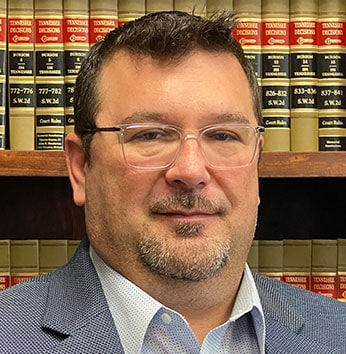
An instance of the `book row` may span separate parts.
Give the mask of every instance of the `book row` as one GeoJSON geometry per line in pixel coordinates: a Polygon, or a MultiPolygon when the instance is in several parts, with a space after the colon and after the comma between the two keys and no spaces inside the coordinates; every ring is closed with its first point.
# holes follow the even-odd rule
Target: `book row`
{"type": "Polygon", "coordinates": [[[182,10],[205,16],[224,9],[235,10],[239,19],[239,25],[234,34],[253,64],[261,90],[266,143],[264,151],[333,151],[346,150],[346,102],[345,97],[346,69],[346,12],[344,0],[246,0],[132,0],[0,0],[0,148],[18,150],[64,150],[64,135],[74,129],[73,100],[74,83],[82,61],[91,46],[117,26],[150,12],[164,10],[182,10]]]}
{"type": "Polygon", "coordinates": [[[346,239],[342,238],[338,239],[294,239],[272,240],[254,240],[251,250],[249,254],[248,263],[252,270],[261,274],[278,279],[292,285],[328,296],[346,302],[346,239]]]}
{"type": "MultiPolygon", "coordinates": [[[[248,258],[248,264],[253,271],[279,280],[298,287],[325,295],[346,302],[346,239],[294,239],[272,240],[254,240],[248,258]]],[[[33,276],[49,272],[67,263],[74,253],[81,240],[52,239],[46,240],[41,239],[25,240],[6,240],[0,240],[0,291],[33,276]]]]}

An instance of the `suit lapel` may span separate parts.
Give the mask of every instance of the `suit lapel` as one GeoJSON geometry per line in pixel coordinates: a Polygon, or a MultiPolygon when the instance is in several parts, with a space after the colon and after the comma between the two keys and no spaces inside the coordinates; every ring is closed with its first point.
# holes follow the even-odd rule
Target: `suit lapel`
{"type": "Polygon", "coordinates": [[[77,252],[71,261],[64,267],[52,274],[52,280],[49,285],[49,289],[47,299],[46,311],[43,319],[42,326],[46,332],[62,339],[55,349],[60,352],[72,352],[85,353],[96,352],[100,353],[107,352],[122,353],[123,349],[110,312],[98,277],[89,256],[89,243],[85,240],[83,240],[77,252]]]}
{"type": "Polygon", "coordinates": [[[266,329],[266,354],[294,354],[299,353],[310,354],[327,354],[336,353],[335,349],[328,347],[321,343],[313,339],[303,335],[306,320],[302,312],[293,305],[289,297],[285,293],[283,288],[275,287],[277,281],[256,275],[255,273],[254,277],[259,293],[265,317],[266,329]]]}

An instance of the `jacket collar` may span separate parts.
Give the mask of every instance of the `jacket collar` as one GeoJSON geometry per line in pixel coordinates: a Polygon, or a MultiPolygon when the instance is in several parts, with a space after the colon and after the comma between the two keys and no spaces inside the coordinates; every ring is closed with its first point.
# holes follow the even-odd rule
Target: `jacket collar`
{"type": "Polygon", "coordinates": [[[266,329],[266,354],[279,354],[296,353],[313,354],[317,353],[322,354],[327,354],[336,353],[336,349],[325,345],[325,344],[301,334],[307,324],[305,316],[292,301],[292,298],[286,294],[283,288],[279,290],[276,284],[277,280],[274,280],[255,274],[254,278],[260,296],[265,317],[266,329]]]}

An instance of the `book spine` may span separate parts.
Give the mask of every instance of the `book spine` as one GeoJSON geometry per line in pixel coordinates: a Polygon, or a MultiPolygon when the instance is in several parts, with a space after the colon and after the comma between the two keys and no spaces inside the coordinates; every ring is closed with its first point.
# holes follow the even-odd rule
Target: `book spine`
{"type": "Polygon", "coordinates": [[[319,48],[318,61],[319,93],[318,99],[319,117],[319,125],[318,129],[319,141],[319,151],[346,151],[346,85],[346,23],[345,19],[346,13],[344,0],[331,0],[327,2],[319,1],[319,8],[318,39],[319,48]]]}
{"type": "Polygon", "coordinates": [[[187,12],[188,13],[194,13],[194,15],[199,16],[205,17],[206,15],[206,1],[204,0],[174,0],[174,10],[179,11],[187,12]]]}
{"type": "Polygon", "coordinates": [[[279,280],[283,280],[283,240],[259,240],[259,273],[266,276],[279,280]]]}
{"type": "Polygon", "coordinates": [[[146,0],[146,13],[150,13],[162,11],[170,11],[174,10],[174,0],[146,0]]]}
{"type": "Polygon", "coordinates": [[[15,285],[31,277],[35,276],[39,274],[38,261],[39,263],[38,254],[38,240],[10,240],[10,251],[11,273],[11,286],[15,285]]]}
{"type": "Polygon", "coordinates": [[[291,239],[284,239],[283,262],[283,281],[288,284],[307,290],[311,290],[311,240],[291,239]]]}
{"type": "Polygon", "coordinates": [[[338,258],[337,281],[337,298],[339,301],[346,302],[346,239],[339,239],[337,240],[338,244],[338,255],[337,260],[338,258]]]}
{"type": "Polygon", "coordinates": [[[265,139],[264,151],[290,151],[290,95],[289,91],[290,79],[289,46],[289,2],[285,0],[262,0],[262,87],[263,119],[266,130],[264,135],[265,139]]]}
{"type": "Polygon", "coordinates": [[[5,289],[9,287],[10,285],[10,240],[4,240],[0,239],[0,291],[5,289]]]}
{"type": "Polygon", "coordinates": [[[80,243],[80,240],[76,240],[75,239],[71,240],[68,240],[67,247],[67,254],[68,260],[72,258],[78,247],[80,243]]]}
{"type": "Polygon", "coordinates": [[[35,128],[35,150],[64,150],[64,132],[65,128],[64,107],[64,55],[63,32],[63,0],[35,0],[35,20],[36,28],[35,51],[36,68],[35,75],[36,105],[35,128]]]}
{"type": "Polygon", "coordinates": [[[259,240],[253,240],[252,243],[248,256],[247,262],[250,268],[253,272],[259,272],[259,240]]]}
{"type": "Polygon", "coordinates": [[[1,0],[0,3],[0,150],[6,149],[6,88],[7,66],[7,36],[6,38],[7,30],[7,0],[1,0]]]}
{"type": "Polygon", "coordinates": [[[11,150],[34,150],[35,130],[35,119],[34,68],[34,5],[33,0],[8,0],[8,24],[7,28],[8,34],[8,104],[9,126],[9,145],[11,150]]]}
{"type": "Polygon", "coordinates": [[[103,39],[106,35],[106,34],[114,29],[118,26],[118,6],[117,1],[111,0],[103,1],[105,0],[90,0],[89,7],[90,5],[89,22],[89,31],[90,33],[89,38],[90,46],[103,39]]]}
{"type": "Polygon", "coordinates": [[[67,263],[68,259],[68,240],[46,239],[48,240],[39,240],[39,274],[44,274],[53,271],[59,267],[67,263]]]}
{"type": "Polygon", "coordinates": [[[318,12],[318,0],[306,0],[303,2],[299,0],[290,0],[290,24],[291,28],[290,35],[290,52],[291,74],[290,86],[291,104],[291,151],[297,152],[302,151],[318,151],[318,96],[317,53],[318,49],[317,34],[318,12]]]}
{"type": "Polygon", "coordinates": [[[262,23],[261,22],[261,0],[253,0],[246,2],[239,0],[233,0],[233,8],[237,16],[239,22],[233,34],[242,47],[246,58],[251,62],[256,75],[257,76],[258,84],[261,85],[262,73],[261,46],[262,23]]]}
{"type": "Polygon", "coordinates": [[[69,0],[64,0],[63,5],[63,11],[64,33],[63,37],[64,55],[64,61],[65,65],[64,72],[64,106],[65,134],[67,134],[74,131],[74,115],[73,111],[74,99],[73,100],[75,81],[81,66],[81,64],[89,49],[89,0],[77,0],[73,1],[69,0]]]}
{"type": "Polygon", "coordinates": [[[312,274],[311,281],[311,291],[333,298],[337,298],[337,240],[326,239],[324,240],[318,240],[314,239],[312,242],[312,261],[311,270],[312,274]]]}
{"type": "Polygon", "coordinates": [[[228,11],[233,10],[233,1],[235,0],[207,0],[206,9],[206,13],[207,17],[209,17],[213,15],[215,13],[226,10],[228,11]]]}
{"type": "Polygon", "coordinates": [[[120,26],[127,22],[143,16],[143,14],[144,16],[146,11],[145,0],[118,0],[118,25],[120,26]]]}

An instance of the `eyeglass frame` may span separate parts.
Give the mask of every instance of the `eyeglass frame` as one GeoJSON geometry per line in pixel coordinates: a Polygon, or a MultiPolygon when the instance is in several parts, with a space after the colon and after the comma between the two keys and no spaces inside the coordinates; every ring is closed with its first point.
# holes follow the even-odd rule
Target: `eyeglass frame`
{"type": "Polygon", "coordinates": [[[82,131],[82,135],[89,134],[93,135],[98,132],[112,132],[119,133],[121,138],[119,139],[121,144],[122,156],[127,165],[132,168],[144,170],[162,170],[171,168],[175,163],[181,151],[184,141],[191,138],[195,138],[197,141],[201,150],[203,157],[211,168],[219,170],[229,170],[247,167],[253,162],[258,146],[260,136],[264,133],[265,127],[260,125],[256,126],[249,124],[234,124],[230,123],[226,124],[214,124],[208,125],[196,130],[191,131],[198,131],[198,135],[193,134],[192,137],[189,133],[187,136],[183,136],[183,132],[190,129],[185,129],[172,125],[168,124],[146,123],[133,123],[129,124],[121,124],[117,126],[107,127],[98,127],[86,129],[82,131]],[[167,128],[173,128],[180,134],[180,146],[171,162],[163,166],[155,167],[136,166],[129,163],[126,156],[124,145],[124,134],[125,128],[132,127],[137,127],[135,126],[167,128]],[[217,167],[210,163],[204,154],[200,144],[200,136],[207,130],[216,127],[224,127],[226,126],[230,126],[251,128],[255,132],[256,138],[253,154],[250,160],[247,164],[238,166],[228,167],[217,167]]]}

